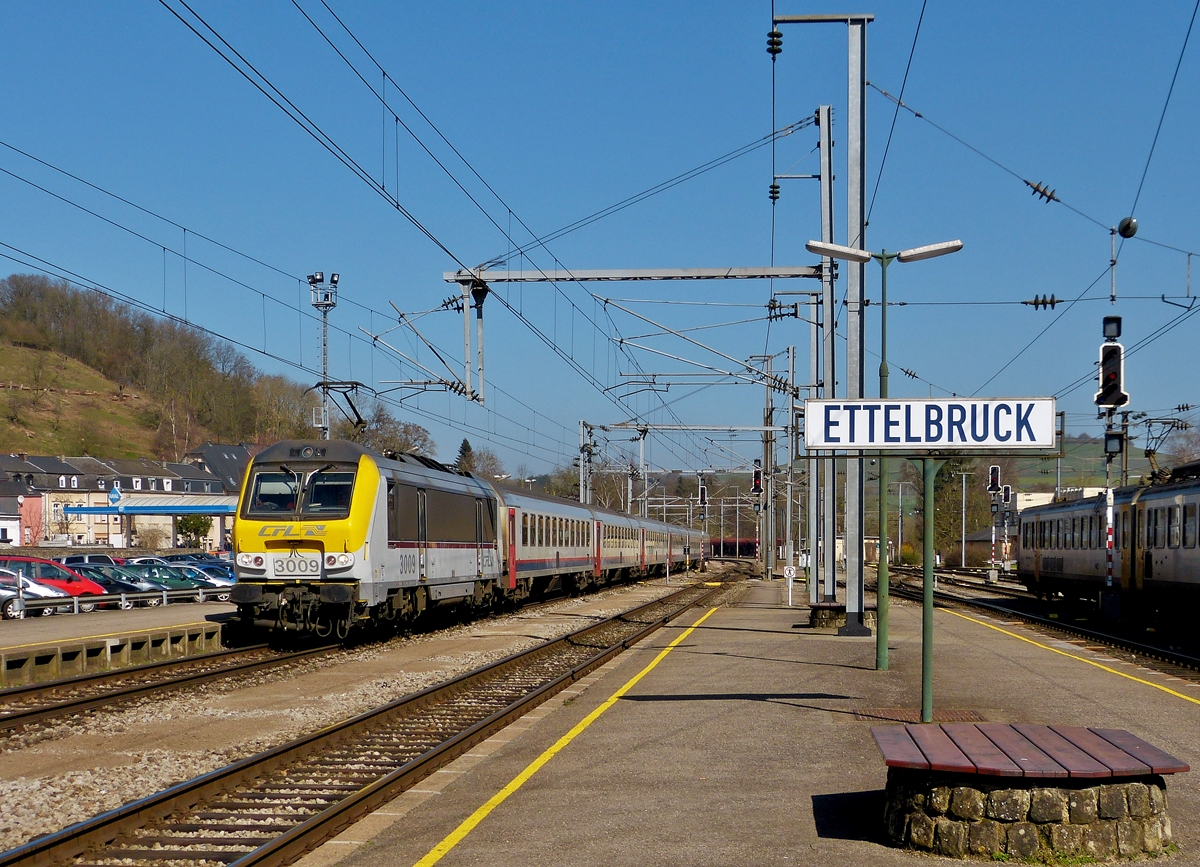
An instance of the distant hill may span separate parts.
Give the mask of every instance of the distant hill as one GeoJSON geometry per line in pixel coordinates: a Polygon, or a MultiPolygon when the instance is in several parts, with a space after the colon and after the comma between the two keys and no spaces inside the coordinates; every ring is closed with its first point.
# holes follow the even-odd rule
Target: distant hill
{"type": "Polygon", "coordinates": [[[103,456],[121,458],[155,455],[156,415],[149,401],[139,393],[125,389],[84,364],[55,352],[0,343],[0,415],[5,423],[0,425],[0,451],[103,456]]]}

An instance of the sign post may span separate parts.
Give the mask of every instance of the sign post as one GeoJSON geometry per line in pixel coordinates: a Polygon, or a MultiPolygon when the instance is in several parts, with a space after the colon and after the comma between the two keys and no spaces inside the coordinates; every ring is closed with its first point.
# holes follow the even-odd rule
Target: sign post
{"type": "MultiPolygon", "coordinates": [[[[1042,398],[823,400],[805,400],[805,446],[810,452],[820,450],[860,451],[865,456],[895,454],[921,462],[924,485],[924,504],[921,721],[932,723],[934,559],[933,503],[937,468],[948,454],[964,452],[987,455],[1051,451],[1059,444],[1055,398],[1042,398]]],[[[886,630],[886,608],[879,609],[880,631],[886,630]]]]}

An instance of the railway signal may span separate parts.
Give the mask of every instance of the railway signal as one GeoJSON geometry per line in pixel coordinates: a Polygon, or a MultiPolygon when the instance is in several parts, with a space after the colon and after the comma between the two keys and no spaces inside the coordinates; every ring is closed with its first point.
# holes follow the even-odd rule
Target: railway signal
{"type": "Polygon", "coordinates": [[[1104,408],[1117,408],[1129,402],[1129,396],[1123,389],[1124,348],[1120,343],[1108,342],[1101,345],[1100,356],[1099,390],[1095,395],[1095,405],[1104,408]]]}
{"type": "Polygon", "coordinates": [[[761,459],[755,459],[752,480],[752,487],[751,491],[753,494],[760,495],[763,493],[762,479],[762,463],[761,459]]]}
{"type": "Polygon", "coordinates": [[[1007,508],[1011,503],[1012,490],[1010,485],[1004,485],[1002,489],[1002,493],[1001,498],[1003,503],[1007,508]]]}
{"type": "Polygon", "coordinates": [[[1000,467],[997,465],[991,465],[989,468],[987,491],[993,494],[1001,492],[1000,477],[1000,467]]]}

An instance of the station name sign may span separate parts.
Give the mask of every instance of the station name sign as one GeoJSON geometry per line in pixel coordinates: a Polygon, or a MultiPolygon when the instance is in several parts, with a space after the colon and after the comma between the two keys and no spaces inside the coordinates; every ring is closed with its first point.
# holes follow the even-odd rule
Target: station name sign
{"type": "Polygon", "coordinates": [[[1056,446],[1056,406],[1054,398],[1014,398],[970,399],[805,400],[805,447],[811,450],[912,450],[938,449],[971,450],[1049,449],[1056,446]]]}

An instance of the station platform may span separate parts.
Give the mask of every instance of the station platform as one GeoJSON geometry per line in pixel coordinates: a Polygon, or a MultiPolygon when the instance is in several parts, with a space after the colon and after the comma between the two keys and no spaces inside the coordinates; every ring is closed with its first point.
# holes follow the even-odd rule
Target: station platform
{"type": "Polygon", "coordinates": [[[91,671],[115,668],[219,650],[222,642],[222,624],[236,615],[236,606],[226,603],[207,602],[203,603],[182,603],[128,610],[99,610],[88,613],[29,617],[19,620],[0,621],[0,688],[58,679],[91,671]]]}
{"type": "MultiPolygon", "coordinates": [[[[788,608],[782,581],[752,581],[740,604],[713,610],[696,609],[540,707],[302,859],[302,867],[393,867],[397,865],[601,865],[860,864],[911,865],[915,856],[882,843],[882,808],[886,769],[868,729],[883,722],[915,721],[920,701],[920,607],[894,599],[891,608],[891,671],[874,671],[874,637],[848,638],[809,627],[806,607],[788,608]]],[[[1124,728],[1200,768],[1200,742],[1193,736],[1200,713],[1200,687],[1114,659],[1102,651],[1048,638],[1004,621],[940,610],[935,613],[935,716],[938,721],[1028,722],[1124,728]]],[[[1177,852],[1167,862],[1200,864],[1200,776],[1194,773],[1169,778],[1169,800],[1177,852]]]]}

